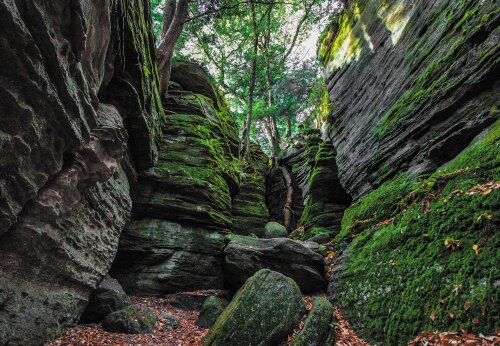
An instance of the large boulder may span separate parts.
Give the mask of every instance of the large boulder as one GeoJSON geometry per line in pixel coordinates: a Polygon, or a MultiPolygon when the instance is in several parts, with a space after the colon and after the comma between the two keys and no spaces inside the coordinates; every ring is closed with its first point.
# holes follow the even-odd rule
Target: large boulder
{"type": "Polygon", "coordinates": [[[113,279],[108,275],[106,275],[97,288],[92,294],[89,299],[89,303],[79,321],[85,323],[102,321],[104,317],[112,312],[119,310],[131,305],[131,301],[117,280],[113,279]]]}
{"type": "Polygon", "coordinates": [[[138,220],[134,220],[127,226],[120,239],[120,248],[110,272],[122,285],[126,292],[130,294],[153,295],[161,295],[183,291],[189,291],[223,287],[222,268],[222,249],[224,245],[223,236],[217,232],[198,227],[185,226],[165,220],[153,218],[145,218],[138,220]]]}
{"type": "Polygon", "coordinates": [[[219,317],[204,339],[204,346],[235,346],[240,345],[250,346],[254,345],[271,346],[279,344],[288,334],[299,320],[304,310],[304,302],[297,284],[291,279],[279,273],[265,269],[259,271],[249,279],[237,293],[229,305],[219,317]]]}
{"type": "Polygon", "coordinates": [[[232,290],[238,290],[245,282],[249,278],[261,269],[265,268],[279,272],[293,279],[304,293],[319,291],[323,289],[325,285],[325,281],[323,277],[324,267],[324,261],[322,256],[308,249],[298,242],[286,238],[264,239],[259,239],[251,237],[236,235],[230,235],[225,238],[226,246],[224,249],[224,276],[226,285],[232,290]]]}
{"type": "Polygon", "coordinates": [[[102,324],[104,330],[114,333],[141,334],[152,333],[155,329],[156,319],[152,310],[148,308],[132,305],[118,311],[113,312],[106,316],[102,324]]]}
{"type": "Polygon", "coordinates": [[[319,297],[315,297],[313,301],[313,305],[305,322],[303,329],[293,341],[290,346],[331,346],[332,343],[326,344],[327,340],[330,340],[329,335],[333,333],[333,329],[331,326],[333,319],[333,305],[325,298],[319,297]]]}
{"type": "Polygon", "coordinates": [[[265,225],[264,235],[264,238],[270,239],[273,238],[281,238],[285,237],[285,239],[288,235],[288,233],[286,227],[277,222],[273,221],[269,222],[265,225]]]}
{"type": "Polygon", "coordinates": [[[215,323],[217,319],[222,313],[229,303],[226,300],[216,296],[211,296],[206,299],[201,308],[201,310],[197,320],[196,325],[202,328],[209,328],[215,323]]]}

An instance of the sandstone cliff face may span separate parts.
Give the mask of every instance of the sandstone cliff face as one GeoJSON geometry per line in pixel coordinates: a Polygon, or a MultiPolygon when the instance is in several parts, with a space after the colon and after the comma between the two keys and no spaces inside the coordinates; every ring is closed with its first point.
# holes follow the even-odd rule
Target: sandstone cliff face
{"type": "Polygon", "coordinates": [[[163,111],[153,107],[155,84],[154,79],[138,78],[137,66],[131,64],[141,61],[141,68],[156,73],[150,55],[148,62],[142,59],[152,52],[152,39],[144,29],[148,27],[147,3],[140,0],[128,2],[106,0],[96,1],[3,1],[0,5],[0,114],[0,257],[0,344],[41,344],[77,321],[86,304],[89,294],[108,271],[116,251],[121,230],[129,219],[131,207],[127,174],[132,177],[136,152],[127,152],[127,138],[144,138],[143,154],[137,161],[138,166],[153,165],[156,135],[155,129],[163,111]],[[136,108],[123,114],[114,106],[116,99],[101,95],[116,89],[108,83],[123,75],[128,79],[130,89],[139,89],[136,108]],[[142,37],[142,41],[125,44],[120,38],[132,35],[142,37]],[[125,54],[129,59],[118,64],[125,54]]]}
{"type": "Polygon", "coordinates": [[[389,0],[385,1],[350,1],[347,10],[341,14],[324,34],[320,48],[333,107],[323,137],[332,141],[336,150],[340,181],[355,201],[344,213],[340,232],[336,238],[336,259],[329,289],[330,298],[338,303],[359,334],[376,344],[403,344],[422,330],[466,330],[486,334],[494,332],[498,318],[498,283],[500,259],[495,248],[499,242],[498,226],[499,190],[486,188],[499,179],[498,162],[498,99],[499,13],[496,1],[405,1],[389,0]],[[471,310],[464,309],[465,304],[471,304],[471,310]]]}
{"type": "MultiPolygon", "coordinates": [[[[326,233],[333,236],[339,233],[343,212],[350,202],[350,198],[346,193],[339,181],[335,159],[335,151],[331,144],[323,141],[318,130],[308,130],[297,136],[295,144],[286,150],[280,160],[280,164],[286,166],[291,175],[293,188],[293,200],[292,205],[293,213],[291,229],[303,226],[303,233],[299,236],[305,240],[318,233],[326,233]]],[[[283,223],[283,210],[286,200],[286,184],[281,171],[273,167],[268,178],[267,200],[271,218],[283,223]]]]}
{"type": "Polygon", "coordinates": [[[470,143],[473,138],[498,118],[498,33],[498,4],[493,0],[437,1],[424,0],[412,1],[393,0],[377,1],[356,0],[349,2],[350,6],[323,35],[319,54],[325,66],[325,74],[333,107],[330,116],[329,135],[336,149],[340,178],[344,187],[355,199],[401,172],[420,173],[431,172],[454,157],[470,143]]]}
{"type": "Polygon", "coordinates": [[[258,144],[251,143],[249,158],[249,163],[244,167],[241,175],[240,190],[237,196],[232,200],[232,217],[234,226],[233,233],[246,235],[253,234],[262,237],[264,233],[264,226],[267,222],[269,218],[269,212],[265,203],[266,183],[266,176],[268,172],[269,159],[258,144]]]}
{"type": "Polygon", "coordinates": [[[239,178],[237,162],[234,156],[237,152],[237,134],[232,118],[222,97],[201,67],[191,63],[178,63],[173,66],[169,96],[165,108],[167,112],[164,134],[159,147],[159,159],[156,165],[140,175],[138,182],[133,191],[133,220],[123,232],[117,257],[111,272],[120,282],[127,292],[154,295],[207,288],[221,288],[223,284],[222,275],[222,261],[223,233],[233,230],[231,210],[232,199],[239,191],[239,178]]]}

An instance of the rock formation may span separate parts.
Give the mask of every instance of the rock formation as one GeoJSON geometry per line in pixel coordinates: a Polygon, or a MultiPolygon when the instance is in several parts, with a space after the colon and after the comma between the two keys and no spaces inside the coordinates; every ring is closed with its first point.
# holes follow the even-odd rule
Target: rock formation
{"type": "Polygon", "coordinates": [[[480,133],[498,118],[496,107],[499,94],[498,79],[494,77],[498,72],[498,64],[495,57],[498,53],[498,16],[495,1],[467,0],[458,2],[422,0],[414,1],[390,0],[385,2],[365,1],[351,1],[350,5],[323,35],[319,53],[325,67],[325,75],[333,108],[329,118],[330,128],[326,133],[336,147],[340,181],[350,195],[356,198],[369,191],[401,172],[416,173],[429,173],[456,156],[480,133]]]}
{"type": "Polygon", "coordinates": [[[301,244],[288,238],[258,239],[252,237],[236,235],[229,235],[225,240],[227,244],[224,250],[224,277],[226,282],[226,286],[236,292],[245,282],[248,279],[258,271],[262,269],[269,269],[280,273],[294,280],[298,285],[303,293],[308,293],[319,292],[324,288],[325,282],[323,277],[324,269],[324,261],[322,256],[310,250],[301,244]]]}
{"type": "Polygon", "coordinates": [[[491,126],[498,117],[498,55],[499,13],[495,1],[435,1],[427,0],[409,1],[391,0],[387,1],[352,1],[323,34],[319,52],[324,64],[332,109],[322,135],[335,146],[339,180],[355,201],[344,215],[340,232],[335,239],[336,259],[329,289],[330,298],[339,304],[357,331],[370,342],[377,344],[404,344],[421,330],[465,330],[484,334],[493,333],[498,323],[498,276],[499,258],[494,249],[500,235],[492,230],[498,227],[498,189],[486,188],[500,178],[498,170],[498,124],[491,126]]]}
{"type": "Polygon", "coordinates": [[[90,294],[107,272],[115,255],[120,233],[130,217],[131,204],[128,179],[133,178],[133,165],[145,166],[153,164],[156,138],[154,128],[159,126],[162,110],[154,107],[155,79],[137,78],[146,69],[155,74],[153,43],[149,22],[148,3],[141,0],[92,2],[86,1],[5,1],[0,4],[0,73],[2,77],[0,84],[0,211],[0,344],[41,344],[77,322],[86,305],[90,294]],[[115,105],[116,98],[100,96],[115,89],[109,81],[117,78],[117,70],[128,82],[131,92],[140,87],[135,107],[122,114],[115,105]],[[127,148],[128,138],[143,138],[141,157],[127,148]]]}
{"type": "Polygon", "coordinates": [[[237,135],[232,118],[222,96],[201,67],[192,63],[178,63],[173,66],[169,96],[165,107],[168,111],[165,123],[165,129],[159,147],[159,159],[155,166],[141,173],[133,191],[133,219],[123,233],[118,253],[111,272],[129,293],[151,295],[159,295],[173,292],[223,287],[222,263],[223,233],[233,230],[231,210],[232,201],[239,189],[239,174],[234,156],[237,152],[237,135]]]}
{"type": "Polygon", "coordinates": [[[232,215],[234,227],[233,232],[239,234],[248,235],[252,233],[260,237],[264,235],[264,230],[263,225],[265,225],[269,218],[269,212],[266,205],[265,198],[265,182],[268,171],[268,167],[269,159],[262,150],[259,145],[255,143],[251,143],[249,154],[249,163],[245,166],[241,175],[240,191],[237,196],[233,199],[232,208],[232,215]]]}
{"type": "MultiPolygon", "coordinates": [[[[343,212],[350,202],[350,198],[345,192],[339,181],[335,159],[335,151],[330,143],[325,142],[321,139],[319,130],[307,130],[297,136],[294,145],[286,149],[279,163],[286,167],[291,174],[293,188],[292,215],[291,230],[304,225],[304,233],[299,236],[304,239],[311,237],[318,233],[337,234],[340,228],[343,212]]],[[[286,200],[287,187],[281,171],[273,166],[268,179],[267,200],[271,218],[280,222],[283,220],[283,210],[286,200]]]]}
{"type": "Polygon", "coordinates": [[[239,345],[277,345],[285,338],[299,320],[304,310],[304,303],[297,284],[291,279],[279,273],[264,269],[254,274],[238,292],[225,310],[219,317],[204,340],[204,345],[222,346],[239,345]]]}

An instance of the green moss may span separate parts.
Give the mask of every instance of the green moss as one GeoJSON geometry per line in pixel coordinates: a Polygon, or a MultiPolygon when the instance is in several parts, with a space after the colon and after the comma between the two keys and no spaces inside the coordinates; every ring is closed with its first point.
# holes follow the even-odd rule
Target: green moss
{"type": "MultiPolygon", "coordinates": [[[[465,56],[465,51],[475,44],[476,35],[494,30],[493,24],[498,16],[498,10],[497,5],[490,1],[486,3],[479,1],[472,1],[473,5],[462,3],[451,2],[444,12],[441,8],[440,16],[436,21],[442,22],[443,30],[448,30],[447,37],[449,41],[449,49],[441,54],[428,54],[432,48],[415,44],[413,49],[409,49],[407,62],[416,62],[421,56],[426,56],[425,60],[419,64],[425,67],[416,76],[414,80],[403,95],[399,99],[383,116],[376,128],[377,135],[382,138],[388,135],[398,126],[409,120],[409,116],[414,115],[416,109],[431,111],[432,106],[451,92],[463,84],[463,77],[467,72],[463,70],[463,64],[458,62],[465,56]],[[459,68],[461,73],[456,73],[459,68]]],[[[489,50],[484,55],[479,54],[473,64],[469,62],[465,68],[469,70],[471,74],[477,74],[473,79],[480,80],[480,75],[486,71],[476,70],[476,66],[488,66],[487,62],[493,51],[489,50]]],[[[483,42],[473,49],[480,51],[487,46],[488,42],[483,42]]]]}
{"type": "Polygon", "coordinates": [[[277,345],[286,337],[300,317],[304,309],[304,303],[298,286],[293,280],[279,273],[264,269],[254,274],[236,294],[228,306],[219,317],[212,328],[204,339],[204,345],[220,346],[247,345],[277,345]]]}
{"type": "Polygon", "coordinates": [[[343,250],[347,259],[335,292],[335,297],[358,332],[374,343],[389,345],[405,343],[419,332],[429,330],[467,330],[475,333],[492,334],[497,326],[500,315],[498,280],[500,276],[500,257],[497,250],[500,246],[500,234],[494,230],[500,227],[499,209],[500,201],[500,191],[495,189],[486,193],[468,194],[476,186],[493,181],[500,182],[500,167],[498,163],[498,151],[500,143],[500,122],[497,122],[486,136],[460,154],[454,161],[427,177],[422,177],[417,181],[408,176],[401,176],[385,184],[356,202],[346,211],[342,225],[342,231],[335,240],[338,246],[343,240],[351,243],[343,250]],[[473,248],[478,245],[478,254],[473,248]]]}
{"type": "Polygon", "coordinates": [[[149,167],[153,165],[158,151],[157,147],[161,136],[161,129],[165,116],[159,93],[159,88],[157,67],[154,58],[154,40],[149,6],[148,2],[135,0],[131,1],[120,0],[115,2],[113,12],[118,15],[113,17],[114,31],[120,36],[118,41],[120,46],[116,47],[119,55],[116,62],[115,70],[119,71],[130,82],[137,93],[138,101],[136,119],[132,119],[137,123],[139,135],[144,138],[148,158],[135,158],[145,162],[145,166],[149,167]]]}
{"type": "Polygon", "coordinates": [[[303,329],[293,341],[290,345],[293,346],[322,345],[330,345],[325,343],[328,336],[332,331],[330,325],[333,318],[332,312],[333,308],[332,304],[327,299],[320,297],[315,297],[314,299],[312,308],[305,322],[303,329]]]}

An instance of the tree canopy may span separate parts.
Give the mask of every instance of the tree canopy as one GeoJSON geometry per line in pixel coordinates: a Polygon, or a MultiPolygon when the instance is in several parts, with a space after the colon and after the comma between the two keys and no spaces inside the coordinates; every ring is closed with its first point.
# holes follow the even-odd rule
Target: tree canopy
{"type": "MultiPolygon", "coordinates": [[[[305,0],[280,1],[276,0],[200,0],[189,3],[189,10],[182,24],[182,30],[173,50],[173,59],[196,61],[209,69],[217,85],[224,91],[230,107],[242,132],[242,156],[250,140],[258,141],[272,157],[278,156],[281,149],[297,130],[299,123],[309,126],[317,126],[318,122],[310,118],[317,117],[318,93],[323,82],[319,81],[319,68],[315,54],[315,41],[324,22],[324,13],[333,13],[332,7],[342,6],[339,1],[305,0]]],[[[160,48],[165,30],[166,8],[174,3],[188,0],[151,0],[155,32],[160,48]]]]}

